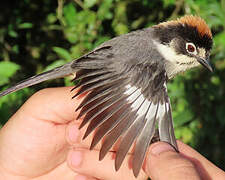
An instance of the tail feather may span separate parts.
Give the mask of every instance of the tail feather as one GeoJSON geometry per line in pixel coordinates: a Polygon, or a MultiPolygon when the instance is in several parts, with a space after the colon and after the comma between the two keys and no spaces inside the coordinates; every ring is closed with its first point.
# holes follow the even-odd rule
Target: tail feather
{"type": "Polygon", "coordinates": [[[33,76],[18,83],[11,87],[0,93],[0,97],[4,96],[11,93],[30,86],[43,82],[47,80],[55,79],[57,78],[64,77],[73,73],[74,71],[75,70],[71,68],[71,63],[68,63],[64,65],[40,74],[33,76]]]}

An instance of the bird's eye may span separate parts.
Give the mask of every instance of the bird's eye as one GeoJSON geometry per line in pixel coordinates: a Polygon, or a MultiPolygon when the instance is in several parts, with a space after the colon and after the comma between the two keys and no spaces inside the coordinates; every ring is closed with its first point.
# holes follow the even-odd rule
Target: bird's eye
{"type": "Polygon", "coordinates": [[[186,43],[186,49],[188,53],[193,54],[197,54],[196,48],[194,44],[192,43],[186,43]]]}

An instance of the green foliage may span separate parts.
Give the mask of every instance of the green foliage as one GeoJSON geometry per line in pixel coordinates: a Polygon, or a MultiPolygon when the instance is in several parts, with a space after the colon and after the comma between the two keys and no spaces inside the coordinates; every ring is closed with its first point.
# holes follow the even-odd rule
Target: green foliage
{"type": "MultiPolygon", "coordinates": [[[[0,21],[3,25],[0,29],[0,88],[4,89],[29,76],[54,68],[74,59],[93,49],[98,45],[107,40],[115,36],[152,25],[165,20],[176,18],[185,14],[196,14],[205,19],[212,29],[214,40],[214,45],[211,58],[216,71],[212,74],[202,68],[195,69],[176,78],[168,84],[169,94],[171,98],[176,136],[183,141],[192,145],[220,167],[225,169],[225,147],[223,143],[225,140],[224,134],[225,126],[225,85],[224,81],[225,73],[225,0],[189,0],[185,1],[181,0],[103,0],[70,0],[66,1],[62,0],[54,1],[49,0],[41,1],[22,0],[17,1],[13,4],[6,1],[2,2],[3,9],[1,13],[0,21]]],[[[67,77],[65,80],[56,80],[32,87],[1,98],[0,103],[1,124],[3,125],[8,119],[31,94],[41,88],[53,86],[71,85],[70,81],[67,77]]]]}
{"type": "Polygon", "coordinates": [[[1,122],[0,127],[6,123],[8,119],[9,119],[11,115],[15,113],[19,106],[20,106],[24,103],[28,96],[30,96],[33,91],[28,89],[29,88],[26,88],[22,90],[14,93],[7,96],[2,97],[0,103],[0,108],[1,122]]]}
{"type": "Polygon", "coordinates": [[[7,61],[4,61],[0,62],[0,86],[5,84],[9,83],[9,78],[13,76],[15,73],[20,67],[20,66],[12,62],[7,61]]]}
{"type": "Polygon", "coordinates": [[[66,60],[71,60],[72,58],[70,54],[66,49],[59,47],[54,47],[52,48],[54,52],[55,51],[59,57],[60,57],[66,60]]]}

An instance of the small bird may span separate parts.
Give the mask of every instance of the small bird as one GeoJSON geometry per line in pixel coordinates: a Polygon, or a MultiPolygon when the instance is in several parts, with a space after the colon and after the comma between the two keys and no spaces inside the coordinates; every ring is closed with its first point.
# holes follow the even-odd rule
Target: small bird
{"type": "Polygon", "coordinates": [[[99,160],[102,160],[115,143],[120,143],[116,152],[115,165],[116,172],[119,169],[126,155],[133,144],[135,144],[133,153],[132,166],[134,176],[137,177],[143,164],[147,149],[151,143],[155,133],[158,133],[159,140],[169,143],[178,151],[177,145],[174,133],[170,101],[167,91],[167,82],[179,73],[195,67],[201,65],[211,71],[213,71],[209,61],[210,52],[213,43],[211,30],[207,25],[204,20],[197,16],[187,15],[176,20],[167,21],[151,27],[131,32],[127,34],[116,37],[102,44],[90,52],[75,60],[57,68],[29,78],[0,93],[0,97],[23,88],[48,80],[67,76],[75,73],[74,81],[79,80],[77,85],[71,91],[77,88],[77,93],[72,97],[74,98],[84,93],[88,93],[75,111],[81,110],[77,119],[84,116],[80,128],[89,123],[83,139],[95,130],[95,134],[89,149],[93,149],[98,142],[104,138],[99,155],[99,160]]]}

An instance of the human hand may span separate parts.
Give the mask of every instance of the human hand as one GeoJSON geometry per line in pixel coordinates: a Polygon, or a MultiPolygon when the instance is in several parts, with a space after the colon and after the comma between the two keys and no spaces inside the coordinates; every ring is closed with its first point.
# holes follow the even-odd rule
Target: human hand
{"type": "Polygon", "coordinates": [[[66,157],[69,150],[69,146],[66,140],[65,135],[66,129],[69,123],[74,120],[76,115],[73,107],[80,101],[72,101],[70,97],[70,88],[53,88],[51,89],[47,89],[40,91],[35,94],[14,114],[0,131],[0,179],[19,179],[23,180],[28,179],[73,179],[76,174],[69,169],[66,162],[66,157]]]}
{"type": "MultiPolygon", "coordinates": [[[[153,180],[178,180],[182,179],[193,180],[198,180],[202,179],[207,180],[215,179],[217,180],[221,180],[225,179],[225,172],[220,169],[213,164],[200,154],[189,146],[185,144],[180,141],[177,141],[178,147],[181,153],[177,153],[172,146],[167,143],[163,142],[158,142],[151,145],[148,152],[143,168],[146,174],[153,180]]],[[[113,174],[112,168],[108,168],[108,166],[113,167],[114,160],[110,159],[104,164],[98,163],[98,152],[82,151],[73,150],[71,153],[72,155],[74,152],[74,156],[68,156],[68,161],[70,166],[75,172],[80,173],[87,175],[97,175],[99,171],[102,171],[106,166],[108,171],[109,170],[108,174],[113,174]],[[81,161],[78,163],[72,164],[73,159],[81,161]],[[95,164],[94,169],[89,166],[90,162],[95,164]]],[[[125,168],[123,174],[128,174],[132,171],[128,168],[125,168]]],[[[139,179],[146,179],[146,177],[142,175],[144,173],[140,172],[142,177],[138,176],[139,179]]],[[[89,142],[84,142],[83,145],[84,147],[88,147],[89,142]]],[[[118,178],[121,179],[130,179],[125,176],[119,176],[124,178],[118,178]]],[[[70,133],[76,132],[76,125],[74,125],[74,130],[70,133]]],[[[111,178],[101,178],[104,179],[116,179],[113,177],[111,178]]],[[[129,160],[123,164],[128,164],[129,160]]],[[[128,154],[127,159],[130,158],[128,154]]],[[[91,142],[91,139],[87,140],[91,142]]],[[[129,178],[132,179],[132,177],[129,178]]]]}
{"type": "Polygon", "coordinates": [[[225,172],[220,169],[213,164],[200,154],[189,146],[185,144],[180,141],[177,141],[179,152],[181,153],[177,153],[172,146],[164,142],[158,142],[151,145],[149,149],[149,153],[146,159],[144,167],[145,172],[150,176],[152,180],[165,180],[163,179],[172,180],[178,180],[182,179],[193,180],[201,180],[199,179],[210,180],[214,179],[217,180],[221,180],[225,179],[225,172]]]}
{"type": "MultiPolygon", "coordinates": [[[[135,179],[129,166],[130,153],[128,154],[120,170],[116,173],[114,169],[114,151],[111,151],[102,161],[98,161],[98,157],[99,145],[92,151],[88,150],[90,143],[92,137],[88,137],[85,141],[80,141],[85,129],[79,131],[78,128],[80,121],[75,121],[77,114],[74,110],[78,105],[82,98],[75,100],[71,100],[70,95],[70,88],[56,88],[48,89],[38,92],[23,105],[20,109],[7,123],[0,131],[0,179],[18,179],[22,180],[29,179],[55,179],[53,180],[62,179],[108,179],[135,179]]],[[[223,171],[219,169],[195,151],[186,145],[180,142],[178,144],[181,154],[176,153],[167,143],[159,142],[150,146],[150,149],[144,165],[144,170],[153,180],[168,179],[194,179],[202,177],[204,179],[211,178],[224,179],[225,176],[223,171]],[[153,150],[157,147],[158,151],[153,150]],[[158,154],[153,153],[158,152],[158,154]]],[[[137,179],[145,179],[148,177],[142,170],[137,179]]]]}
{"type": "MultiPolygon", "coordinates": [[[[148,152],[143,168],[146,174],[153,180],[163,180],[165,179],[170,180],[175,180],[186,179],[195,180],[202,179],[207,180],[216,179],[221,180],[225,179],[225,172],[220,169],[213,164],[200,154],[189,146],[185,144],[180,141],[177,141],[179,152],[181,153],[177,153],[172,146],[167,143],[163,142],[158,142],[151,145],[148,152]]],[[[95,175],[95,177],[98,177],[99,172],[103,170],[107,167],[108,172],[105,174],[113,174],[114,172],[112,168],[114,164],[112,158],[108,160],[103,164],[99,163],[98,158],[98,151],[100,147],[97,146],[97,148],[95,152],[81,150],[81,151],[75,149],[71,151],[71,155],[68,156],[68,161],[69,165],[75,172],[80,173],[87,175],[95,175]],[[94,168],[89,164],[94,165],[91,163],[95,164],[94,168]],[[75,161],[79,158],[79,162],[75,161]],[[73,165],[73,160],[75,162],[73,165]]],[[[81,142],[81,138],[85,131],[81,132],[81,137],[73,136],[74,133],[78,134],[78,125],[75,123],[69,132],[71,133],[70,144],[75,144],[80,141],[79,146],[83,147],[88,148],[91,141],[91,137],[86,141],[81,142]]],[[[126,161],[123,165],[125,166],[123,174],[124,175],[130,174],[131,171],[129,167],[125,167],[129,164],[130,154],[128,153],[126,161]]],[[[143,176],[143,170],[137,179],[146,179],[146,176],[143,176]]],[[[113,176],[110,178],[103,178],[108,176],[101,177],[100,179],[117,179],[113,176]]],[[[118,176],[123,178],[118,179],[129,179],[127,176],[118,176]]],[[[130,179],[132,179],[133,178],[131,174],[130,179]]]]}
{"type": "MultiPolygon", "coordinates": [[[[112,157],[115,153],[113,152],[108,153],[102,161],[98,161],[98,145],[95,150],[89,151],[89,142],[92,137],[88,137],[86,141],[80,141],[83,132],[86,129],[78,130],[78,126],[82,120],[75,121],[78,114],[74,111],[84,97],[70,100],[74,93],[70,93],[71,87],[65,87],[63,88],[52,88],[43,90],[38,92],[31,97],[10,119],[0,131],[0,179],[8,180],[9,179],[25,180],[29,179],[38,180],[63,179],[72,180],[95,179],[135,179],[130,169],[128,169],[128,163],[124,163],[119,172],[115,172],[112,157]],[[86,166],[84,173],[79,173],[69,168],[71,163],[73,159],[73,165],[82,160],[82,167],[86,166]],[[81,156],[75,157],[77,149],[80,154],[85,155],[81,160],[81,156]]],[[[146,179],[146,174],[142,171],[137,179],[146,179]]],[[[125,159],[129,159],[130,155],[125,159]]]]}

